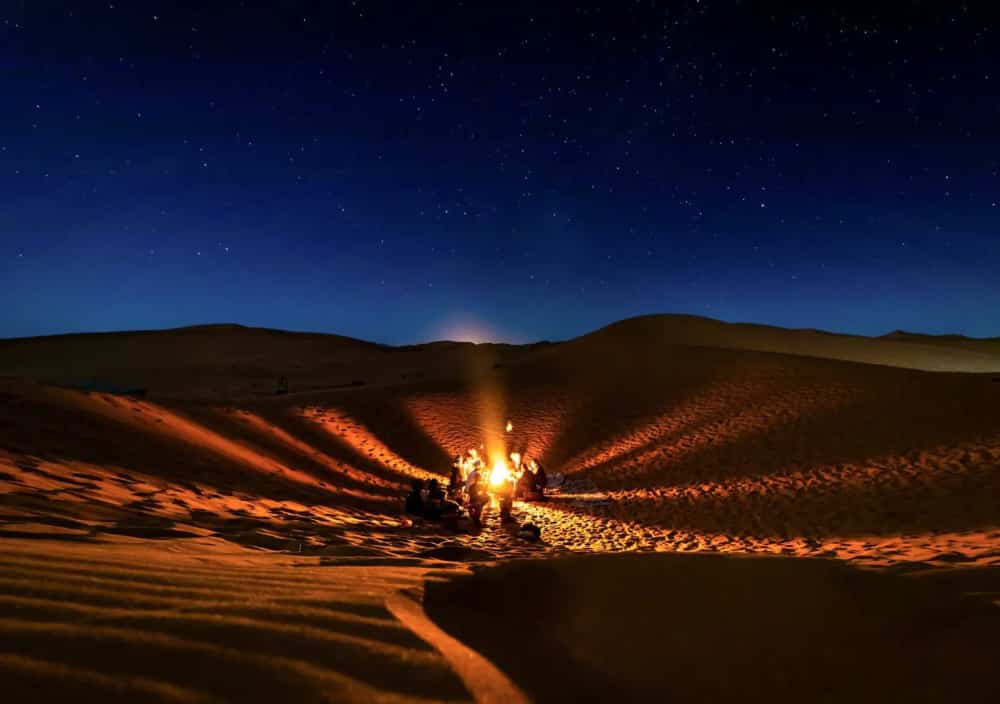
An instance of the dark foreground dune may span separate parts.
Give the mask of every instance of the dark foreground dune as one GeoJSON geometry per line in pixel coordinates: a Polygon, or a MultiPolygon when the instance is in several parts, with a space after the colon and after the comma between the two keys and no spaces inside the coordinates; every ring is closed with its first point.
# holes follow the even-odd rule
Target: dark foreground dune
{"type": "Polygon", "coordinates": [[[0,341],[0,669],[5,701],[339,701],[560,700],[566,695],[709,701],[730,698],[784,700],[973,700],[997,691],[983,670],[995,657],[996,610],[1000,589],[1000,353],[997,341],[903,335],[871,339],[668,316],[632,319],[565,343],[522,346],[440,343],[397,349],[338,337],[216,326],[172,331],[0,341]],[[444,477],[454,456],[489,439],[531,455],[568,481],[546,504],[517,504],[517,517],[541,526],[541,543],[521,541],[490,512],[482,533],[451,535],[401,516],[401,497],[412,478],[444,477]],[[606,555],[625,552],[718,554],[709,557],[606,555]],[[419,608],[425,588],[442,631],[419,608]],[[529,613],[517,606],[524,591],[541,607],[529,613]],[[523,643],[537,645],[541,659],[524,660],[523,643]],[[730,556],[781,554],[782,561],[730,556]],[[284,375],[291,393],[273,393],[284,375]],[[843,563],[881,570],[860,574],[843,563]]]}
{"type": "Polygon", "coordinates": [[[831,560],[696,555],[636,554],[574,557],[545,561],[518,561],[427,587],[426,604],[431,617],[500,666],[532,697],[541,701],[870,702],[991,702],[1000,694],[996,665],[1000,658],[1000,611],[985,601],[959,598],[941,585],[882,572],[863,571],[831,560]]]}

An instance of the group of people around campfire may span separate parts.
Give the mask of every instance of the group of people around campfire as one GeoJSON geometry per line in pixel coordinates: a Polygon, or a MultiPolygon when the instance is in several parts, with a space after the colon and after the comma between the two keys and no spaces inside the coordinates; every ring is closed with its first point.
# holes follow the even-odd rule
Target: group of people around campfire
{"type": "MultiPolygon", "coordinates": [[[[513,472],[504,463],[499,463],[503,470],[491,469],[474,449],[464,456],[459,456],[453,463],[447,489],[436,479],[425,480],[415,479],[405,501],[405,509],[408,514],[439,522],[446,528],[455,531],[461,530],[463,520],[467,519],[475,530],[481,528],[484,509],[494,498],[498,506],[501,523],[513,523],[513,505],[516,498],[525,501],[544,501],[547,478],[544,468],[535,461],[523,460],[519,453],[512,453],[513,472]]],[[[535,533],[533,540],[537,538],[537,528],[530,526],[535,533]]]]}

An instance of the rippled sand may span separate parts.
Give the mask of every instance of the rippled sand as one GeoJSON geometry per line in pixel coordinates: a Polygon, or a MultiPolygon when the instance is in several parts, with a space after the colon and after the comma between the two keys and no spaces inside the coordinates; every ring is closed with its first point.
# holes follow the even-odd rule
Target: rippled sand
{"type": "MultiPolygon", "coordinates": [[[[816,557],[938,581],[941,604],[968,592],[984,603],[1000,599],[1000,373],[932,373],[903,367],[1000,369],[1000,351],[990,342],[831,339],[822,334],[735,328],[651,327],[646,319],[567,343],[518,348],[445,344],[395,350],[325,336],[286,337],[227,328],[162,334],[141,338],[143,358],[108,337],[32,342],[29,356],[15,343],[0,343],[0,359],[16,377],[0,380],[0,664],[13,698],[188,701],[455,699],[526,696],[502,659],[477,646],[487,661],[437,631],[418,606],[426,584],[486,579],[481,566],[537,557],[559,566],[578,553],[647,552],[753,553],[816,557]],[[479,534],[450,534],[401,516],[401,498],[411,479],[446,475],[452,457],[491,438],[539,459],[568,482],[545,503],[517,504],[517,517],[541,526],[543,541],[530,544],[500,525],[493,510],[479,534]],[[52,386],[100,374],[85,367],[93,357],[151,388],[146,400],[52,386]],[[264,394],[262,380],[288,373],[294,393],[279,397],[264,394]]],[[[789,595],[807,587],[815,573],[808,567],[780,572],[789,595]]],[[[662,584],[638,584],[637,598],[660,613],[662,584]]],[[[717,575],[736,584],[759,577],[721,560],[717,575]]],[[[601,609],[602,594],[588,592],[579,608],[601,609]]],[[[682,579],[673,567],[655,580],[682,579]]],[[[549,697],[535,682],[526,695],[549,697]]],[[[595,567],[572,567],[586,580],[595,567]]]]}

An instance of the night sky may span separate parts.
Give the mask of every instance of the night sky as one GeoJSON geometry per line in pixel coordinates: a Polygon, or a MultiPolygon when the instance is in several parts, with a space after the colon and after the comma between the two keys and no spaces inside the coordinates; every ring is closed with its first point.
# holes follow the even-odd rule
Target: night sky
{"type": "Polygon", "coordinates": [[[1000,336],[1000,16],[991,2],[792,3],[716,1],[583,3],[517,2],[71,1],[11,0],[0,3],[0,337],[227,322],[344,334],[389,343],[467,336],[519,341],[566,338],[631,315],[680,311],[729,320],[872,334],[898,329],[1000,336]]]}

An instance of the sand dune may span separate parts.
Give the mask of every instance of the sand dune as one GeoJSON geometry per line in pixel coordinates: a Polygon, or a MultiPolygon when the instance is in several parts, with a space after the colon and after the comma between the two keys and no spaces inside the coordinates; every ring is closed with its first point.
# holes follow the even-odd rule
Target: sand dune
{"type": "MultiPolygon", "coordinates": [[[[141,388],[161,398],[207,399],[249,398],[273,395],[280,377],[287,377],[294,393],[386,384],[392,385],[447,374],[477,352],[473,344],[446,343],[394,348],[335,335],[288,332],[230,325],[211,325],[160,331],[68,335],[0,341],[0,376],[32,379],[43,383],[88,388],[141,388]]],[[[507,346],[489,346],[501,350],[507,346]]]]}
{"type": "Polygon", "coordinates": [[[932,336],[904,333],[872,338],[813,330],[798,330],[743,323],[726,323],[702,317],[677,315],[656,315],[633,318],[613,324],[579,339],[588,343],[596,339],[606,343],[619,344],[638,340],[646,345],[681,344],[799,355],[933,371],[990,372],[1000,371],[1000,346],[995,339],[977,340],[960,336],[932,336]]]}
{"type": "Polygon", "coordinates": [[[662,351],[678,345],[790,354],[934,371],[987,373],[1000,371],[1000,342],[952,336],[927,336],[896,332],[878,339],[808,330],[791,330],[760,325],[732,324],[695,316],[659,315],[628,319],[566,343],[519,346],[442,342],[394,348],[335,335],[287,332],[231,325],[211,325],[160,331],[69,335],[0,340],[0,375],[30,379],[51,384],[108,386],[145,389],[162,397],[182,398],[233,399],[273,394],[279,377],[288,376],[292,392],[320,391],[352,386],[392,385],[454,378],[455,372],[487,363],[503,365],[547,353],[561,358],[581,356],[586,360],[643,349],[662,351]]]}
{"type": "MultiPolygon", "coordinates": [[[[585,613],[607,613],[607,578],[632,586],[656,628],[668,629],[672,602],[692,599],[675,584],[729,585],[740,594],[766,583],[771,612],[806,591],[841,614],[844,595],[828,582],[857,584],[866,614],[893,613],[880,639],[920,626],[922,604],[954,604],[955,593],[976,592],[977,603],[1000,598],[1000,382],[1000,360],[995,341],[903,336],[875,339],[737,325],[677,315],[628,320],[566,343],[523,346],[444,343],[394,349],[339,337],[216,326],[161,332],[71,336],[0,342],[0,667],[16,701],[36,691],[41,698],[189,701],[352,699],[479,699],[523,688],[529,697],[558,698],[527,664],[497,645],[533,632],[508,628],[486,643],[482,622],[474,634],[459,622],[480,597],[462,590],[468,565],[545,557],[547,566],[478,571],[475,583],[517,592],[536,568],[552,576],[551,604],[570,598],[585,613]],[[479,535],[448,535],[401,517],[401,495],[411,479],[446,475],[452,456],[493,438],[569,476],[564,491],[546,503],[518,505],[518,516],[542,527],[543,543],[526,543],[499,525],[493,512],[479,535]],[[903,578],[859,582],[838,567],[777,566],[727,557],[703,564],[564,561],[568,554],[624,551],[734,553],[819,557],[937,580],[916,596],[903,578]],[[479,678],[455,663],[475,662],[441,634],[419,633],[421,619],[386,606],[444,580],[458,608],[434,618],[500,668],[479,678]],[[147,388],[143,399],[65,387],[147,388]],[[272,393],[282,375],[289,377],[290,395],[272,393]],[[905,602],[900,612],[888,606],[896,592],[905,602]]],[[[983,694],[981,616],[977,610],[952,632],[935,620],[912,650],[896,650],[882,670],[839,659],[858,630],[840,629],[816,656],[826,669],[815,669],[793,652],[806,631],[775,615],[768,647],[789,677],[784,694],[820,698],[807,681],[869,681],[883,694],[899,683],[888,672],[905,662],[925,662],[934,647],[968,655],[927,670],[927,693],[956,678],[983,694]]],[[[691,665],[680,644],[670,641],[672,668],[647,678],[623,653],[603,671],[594,664],[611,656],[599,643],[617,642],[613,624],[596,617],[587,626],[594,642],[573,662],[597,693],[626,677],[642,698],[691,665]]],[[[764,662],[724,648],[684,685],[672,687],[679,700],[780,684],[759,674],[764,662]],[[741,673],[722,691],[706,681],[712,671],[741,673]]],[[[693,601],[688,628],[705,628],[702,644],[715,643],[726,607],[693,601]]],[[[545,648],[561,648],[574,627],[557,608],[558,638],[540,641],[545,648]]],[[[810,629],[831,626],[819,612],[810,629]]]]}

